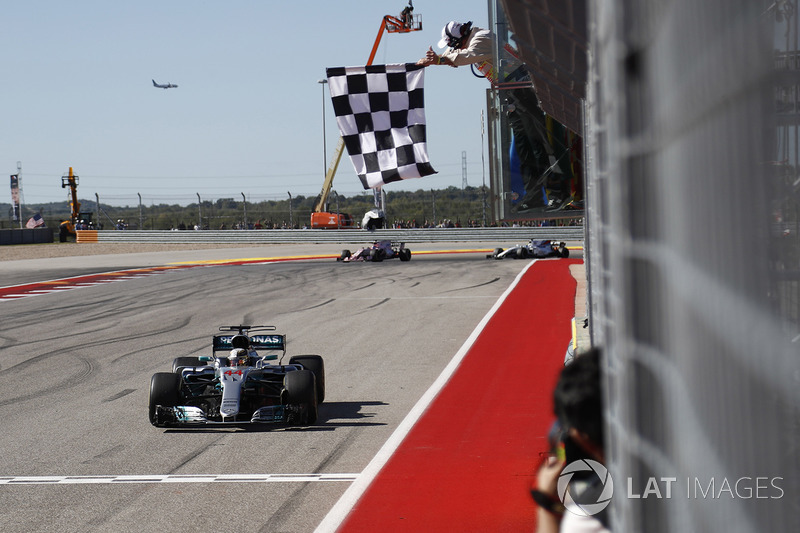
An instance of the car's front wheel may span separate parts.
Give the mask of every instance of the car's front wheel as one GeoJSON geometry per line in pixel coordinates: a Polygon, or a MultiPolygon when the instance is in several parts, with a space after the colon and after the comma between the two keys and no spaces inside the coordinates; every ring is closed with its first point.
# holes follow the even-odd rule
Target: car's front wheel
{"type": "Polygon", "coordinates": [[[289,363],[292,364],[299,364],[305,369],[313,372],[315,378],[316,394],[316,399],[318,404],[323,403],[325,398],[325,375],[324,362],[322,357],[318,355],[297,355],[291,357],[289,363]]]}
{"type": "Polygon", "coordinates": [[[314,373],[309,370],[295,370],[287,373],[284,378],[284,385],[287,395],[287,403],[293,406],[300,407],[302,411],[301,419],[296,421],[289,421],[301,425],[311,425],[315,423],[318,417],[317,399],[315,379],[314,373]]]}
{"type": "Polygon", "coordinates": [[[160,405],[166,407],[174,407],[181,404],[180,395],[180,382],[181,378],[179,374],[168,372],[161,372],[153,375],[151,381],[149,399],[149,418],[152,425],[161,425],[156,418],[156,406],[160,405]]]}

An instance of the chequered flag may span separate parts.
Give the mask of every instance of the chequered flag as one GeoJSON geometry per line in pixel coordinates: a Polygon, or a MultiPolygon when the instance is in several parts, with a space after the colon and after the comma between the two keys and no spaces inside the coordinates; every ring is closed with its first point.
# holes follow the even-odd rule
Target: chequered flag
{"type": "Polygon", "coordinates": [[[359,67],[327,68],[327,74],[334,110],[339,128],[354,167],[365,189],[380,187],[384,184],[404,179],[417,178],[436,173],[430,164],[427,152],[424,104],[424,67],[414,64],[391,64],[359,67]]]}

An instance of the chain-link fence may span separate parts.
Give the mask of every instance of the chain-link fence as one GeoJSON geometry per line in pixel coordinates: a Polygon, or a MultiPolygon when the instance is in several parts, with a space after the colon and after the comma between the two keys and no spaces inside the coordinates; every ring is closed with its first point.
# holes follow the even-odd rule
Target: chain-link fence
{"type": "Polygon", "coordinates": [[[745,0],[623,0],[590,2],[591,64],[587,112],[588,200],[587,207],[592,341],[604,348],[608,365],[607,381],[608,467],[615,475],[612,521],[614,531],[800,531],[800,312],[800,228],[797,221],[800,202],[800,70],[798,66],[798,15],[795,1],[745,0]]]}

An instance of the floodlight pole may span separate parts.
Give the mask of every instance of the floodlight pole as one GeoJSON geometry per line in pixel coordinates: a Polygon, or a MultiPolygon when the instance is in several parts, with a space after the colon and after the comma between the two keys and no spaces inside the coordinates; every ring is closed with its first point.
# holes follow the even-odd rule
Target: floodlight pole
{"type": "Polygon", "coordinates": [[[247,224],[246,203],[246,199],[245,195],[242,191],[240,194],[242,195],[243,199],[243,228],[241,228],[247,230],[247,224]]]}
{"type": "Polygon", "coordinates": [[[201,199],[199,193],[196,193],[198,200],[198,224],[200,228],[201,230],[202,228],[202,222],[201,203],[201,199]]]}
{"type": "Polygon", "coordinates": [[[481,109],[481,135],[482,139],[481,146],[482,174],[482,218],[483,216],[482,223],[483,227],[486,227],[486,195],[485,172],[485,158],[484,153],[485,149],[484,142],[484,113],[481,109]]]}
{"type": "Polygon", "coordinates": [[[21,230],[23,227],[23,208],[22,179],[21,177],[22,165],[21,161],[17,161],[17,175],[19,206],[18,204],[19,216],[18,215],[19,222],[19,226],[21,230]]]}
{"type": "Polygon", "coordinates": [[[287,193],[289,197],[289,215],[290,229],[293,229],[293,225],[292,202],[292,196],[290,191],[287,193]]]}
{"type": "Polygon", "coordinates": [[[326,138],[326,119],[325,96],[325,87],[328,82],[328,79],[322,79],[317,82],[321,84],[322,92],[322,122],[323,144],[323,175],[325,175],[327,170],[327,161],[326,138]]]}

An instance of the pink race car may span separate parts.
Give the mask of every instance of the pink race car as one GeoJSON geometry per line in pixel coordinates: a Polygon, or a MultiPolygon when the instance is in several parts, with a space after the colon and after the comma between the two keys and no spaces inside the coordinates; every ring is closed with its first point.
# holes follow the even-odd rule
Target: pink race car
{"type": "Polygon", "coordinates": [[[351,262],[354,261],[364,261],[379,262],[385,259],[399,258],[402,261],[409,261],[411,257],[411,251],[405,247],[403,242],[396,245],[389,240],[375,241],[371,247],[362,248],[353,253],[347,249],[343,250],[337,261],[351,262]]]}

